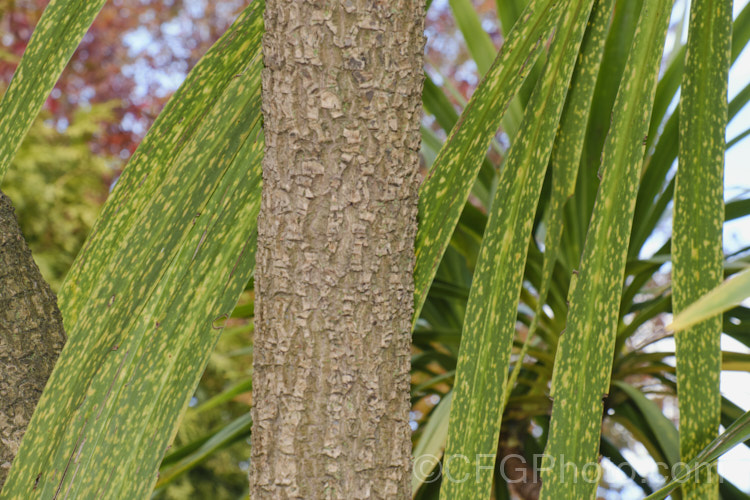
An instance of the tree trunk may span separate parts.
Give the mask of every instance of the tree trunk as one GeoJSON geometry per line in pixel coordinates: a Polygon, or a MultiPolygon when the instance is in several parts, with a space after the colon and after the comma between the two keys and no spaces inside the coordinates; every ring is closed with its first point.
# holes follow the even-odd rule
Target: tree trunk
{"type": "Polygon", "coordinates": [[[33,260],[16,220],[10,200],[0,191],[0,489],[4,483],[29,421],[57,358],[65,342],[65,335],[55,296],[42,276],[33,260]]]}
{"type": "Polygon", "coordinates": [[[315,0],[295,1],[267,0],[264,44],[263,105],[266,149],[263,167],[263,193],[258,228],[252,453],[250,480],[252,498],[347,498],[410,498],[409,368],[417,199],[424,36],[424,0],[315,0]]]}

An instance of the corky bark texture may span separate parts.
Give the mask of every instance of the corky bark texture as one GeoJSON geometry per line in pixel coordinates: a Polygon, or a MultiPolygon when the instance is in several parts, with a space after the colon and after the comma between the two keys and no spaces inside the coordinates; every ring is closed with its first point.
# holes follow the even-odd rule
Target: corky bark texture
{"type": "Polygon", "coordinates": [[[265,14],[263,104],[266,147],[263,169],[263,192],[258,227],[252,454],[250,478],[252,499],[410,498],[410,453],[409,402],[410,322],[413,306],[413,270],[417,204],[419,131],[423,76],[424,0],[268,0],[265,14]]]}
{"type": "Polygon", "coordinates": [[[11,201],[0,191],[0,489],[4,483],[29,421],[66,338],[61,317],[54,294],[38,270],[17,223],[11,201]]]}

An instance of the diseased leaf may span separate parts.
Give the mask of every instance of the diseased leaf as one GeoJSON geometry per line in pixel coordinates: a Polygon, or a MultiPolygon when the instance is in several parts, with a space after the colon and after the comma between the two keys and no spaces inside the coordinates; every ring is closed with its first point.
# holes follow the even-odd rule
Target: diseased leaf
{"type": "MultiPolygon", "coordinates": [[[[669,172],[678,154],[679,132],[679,111],[673,113],[666,121],[656,143],[652,154],[644,163],[644,170],[634,216],[630,258],[636,258],[638,250],[643,247],[644,243],[653,232],[673,196],[674,190],[674,177],[669,181],[669,172]]],[[[750,39],[750,3],[748,3],[733,22],[731,61],[735,63],[741,51],[747,44],[750,39]]],[[[750,100],[750,85],[746,85],[728,104],[728,121],[732,120],[750,100]]],[[[654,138],[647,138],[648,142],[654,138]]]]}
{"type": "Polygon", "coordinates": [[[448,245],[472,186],[475,180],[490,141],[496,132],[505,109],[522,84],[531,66],[541,52],[558,16],[564,11],[557,0],[531,0],[521,18],[507,38],[495,61],[475,92],[438,156],[427,178],[420,189],[419,204],[419,227],[415,245],[416,259],[414,274],[415,286],[415,309],[413,323],[417,320],[440,261],[448,245]]]}
{"type": "Polygon", "coordinates": [[[0,498],[148,498],[157,479],[157,470],[221,330],[249,278],[254,262],[256,222],[260,199],[260,160],[262,153],[260,93],[262,14],[264,2],[255,0],[201,61],[166,107],[120,179],[62,290],[61,303],[69,339],[37,408],[0,498]]]}
{"type": "MultiPolygon", "coordinates": [[[[564,223],[563,218],[565,204],[574,194],[589,115],[597,77],[602,59],[607,32],[614,7],[614,0],[597,0],[593,8],[571,83],[561,118],[559,128],[550,159],[550,167],[552,171],[552,183],[551,196],[545,220],[545,235],[544,258],[538,302],[534,317],[519,357],[522,361],[525,357],[530,341],[535,334],[551,285],[564,223]]],[[[513,387],[522,363],[518,362],[509,381],[509,387],[513,387]]]]}
{"type": "Polygon", "coordinates": [[[666,328],[675,331],[680,331],[730,309],[740,304],[750,296],[750,268],[718,286],[685,308],[675,317],[673,323],[666,328]]]}
{"type": "MultiPolygon", "coordinates": [[[[496,0],[496,5],[498,17],[501,25],[501,29],[504,37],[509,33],[519,18],[524,9],[528,4],[530,0],[496,0]]],[[[517,124],[516,129],[521,120],[523,112],[523,107],[521,103],[526,104],[534,88],[534,84],[537,80],[543,66],[542,61],[537,61],[531,71],[527,80],[521,88],[518,95],[514,100],[518,102],[511,105],[510,113],[514,114],[511,121],[517,124]],[[520,114],[516,117],[516,110],[520,114]]]]}
{"type": "MultiPolygon", "coordinates": [[[[422,97],[425,110],[434,115],[438,124],[448,135],[458,120],[458,114],[441,88],[436,85],[430,76],[426,74],[422,97]]],[[[472,188],[472,194],[478,198],[484,206],[488,206],[491,200],[490,191],[496,172],[494,167],[485,155],[477,179],[472,188]]],[[[429,151],[429,156],[425,156],[428,167],[431,167],[436,159],[440,149],[444,145],[443,141],[434,136],[428,137],[430,145],[437,143],[438,147],[436,152],[429,151]]],[[[495,141],[491,141],[491,146],[496,149],[500,149],[495,141]]],[[[425,133],[423,128],[423,153],[424,151],[425,133]]],[[[467,203],[465,207],[471,205],[467,203]]]]}
{"type": "Polygon", "coordinates": [[[106,0],[52,0],[47,6],[33,33],[28,45],[7,90],[0,103],[0,182],[27,133],[70,58],[106,0]]]}
{"type": "Polygon", "coordinates": [[[644,3],[612,115],[612,124],[605,142],[600,171],[602,177],[581,261],[580,274],[572,281],[569,294],[570,306],[566,331],[559,341],[552,382],[551,394],[554,401],[549,437],[543,462],[541,499],[594,499],[599,476],[598,455],[603,407],[602,399],[608,391],[612,366],[613,353],[629,238],[644,149],[643,138],[648,128],[654,93],[672,4],[671,0],[655,0],[644,3]],[[574,465],[563,470],[558,466],[561,461],[574,465]]]}
{"type": "Polygon", "coordinates": [[[611,0],[597,0],[593,8],[564,107],[559,128],[550,159],[550,167],[552,171],[552,193],[545,220],[545,249],[538,300],[533,319],[507,384],[505,407],[511,390],[515,385],[532,341],[536,334],[552,283],[553,273],[558,257],[558,251],[564,223],[563,219],[565,204],[574,194],[576,182],[595,85],[601,62],[608,28],[615,2],[611,0]]]}
{"type": "Polygon", "coordinates": [[[704,468],[709,467],[720,457],[727,452],[750,437],[750,412],[746,412],[731,425],[722,434],[703,449],[691,460],[687,464],[682,473],[678,475],[661,488],[646,498],[646,500],[660,500],[667,497],[670,492],[684,484],[688,478],[694,475],[698,471],[704,468]]]}
{"type": "MultiPolygon", "coordinates": [[[[690,5],[689,31],[680,102],[679,167],[676,175],[672,250],[673,268],[673,311],[678,312],[720,283],[723,276],[723,254],[722,235],[724,210],[723,175],[727,113],[727,89],[731,47],[732,17],[732,0],[693,0],[690,5]]],[[[719,314],[676,334],[676,367],[679,408],[680,454],[683,461],[689,460],[719,434],[721,395],[720,391],[721,355],[720,342],[722,319],[719,314]]],[[[716,470],[709,468],[682,486],[683,499],[718,499],[719,493],[716,470]]]]}
{"type": "MultiPolygon", "coordinates": [[[[454,17],[478,70],[479,78],[483,77],[490,68],[496,56],[496,49],[489,36],[484,30],[478,15],[472,4],[471,0],[449,0],[454,17]]],[[[514,97],[511,101],[508,111],[504,115],[501,122],[504,130],[512,142],[518,130],[523,114],[523,109],[518,98],[514,97]]]]}
{"type": "Polygon", "coordinates": [[[473,476],[478,471],[488,468],[484,474],[476,474],[476,481],[443,480],[440,495],[442,499],[488,498],[491,493],[495,453],[497,447],[513,338],[528,246],[541,189],[566,95],[588,19],[594,0],[576,0],[567,2],[551,46],[547,64],[529,102],[521,128],[506,160],[491,209],[469,297],[459,353],[444,470],[446,477],[457,479],[473,476]]]}

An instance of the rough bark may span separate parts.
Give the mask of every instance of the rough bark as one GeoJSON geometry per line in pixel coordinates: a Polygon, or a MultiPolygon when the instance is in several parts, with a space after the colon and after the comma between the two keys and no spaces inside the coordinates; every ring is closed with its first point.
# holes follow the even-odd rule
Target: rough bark
{"type": "Polygon", "coordinates": [[[62,320],[54,294],[39,272],[18,226],[10,200],[0,191],[0,489],[5,482],[11,463],[17,452],[25,430],[57,358],[65,342],[65,336],[62,320]]]}
{"type": "Polygon", "coordinates": [[[424,0],[268,0],[265,14],[263,104],[266,149],[263,167],[263,193],[258,229],[252,454],[250,478],[252,498],[347,498],[410,498],[409,364],[417,201],[419,132],[423,75],[424,0]]]}

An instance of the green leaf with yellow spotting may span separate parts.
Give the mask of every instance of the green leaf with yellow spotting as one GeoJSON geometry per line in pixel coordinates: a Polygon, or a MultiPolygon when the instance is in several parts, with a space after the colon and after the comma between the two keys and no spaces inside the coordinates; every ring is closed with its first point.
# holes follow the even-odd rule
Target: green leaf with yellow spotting
{"type": "Polygon", "coordinates": [[[47,6],[33,33],[25,52],[0,103],[0,182],[44,103],[81,40],[107,0],[51,0],[47,6]]]}
{"type": "MultiPolygon", "coordinates": [[[[672,260],[673,310],[678,312],[721,283],[723,276],[723,256],[722,234],[724,219],[723,173],[727,116],[727,88],[730,63],[732,26],[732,0],[693,0],[690,5],[690,18],[679,111],[679,166],[676,176],[673,221],[672,260]]],[[[720,342],[722,318],[718,314],[675,334],[677,390],[679,406],[680,458],[687,462],[718,436],[721,414],[720,372],[722,360],[720,342]]],[[[715,466],[705,468],[682,485],[683,499],[719,499],[718,477],[715,466]]]]}
{"type": "Polygon", "coordinates": [[[614,5],[614,0],[597,0],[593,8],[566,100],[550,159],[550,167],[552,171],[552,181],[551,196],[545,219],[545,233],[544,257],[538,301],[534,316],[519,356],[520,361],[516,364],[509,380],[509,388],[514,386],[531,341],[535,335],[551,285],[564,224],[563,220],[565,204],[574,194],[592,101],[614,5]]]}
{"type": "Polygon", "coordinates": [[[666,328],[678,332],[705,321],[740,304],[750,296],[750,268],[725,281],[699,298],[694,302],[687,306],[675,316],[674,321],[666,328]]]}
{"type": "MultiPolygon", "coordinates": [[[[663,130],[656,140],[652,154],[644,163],[643,172],[634,219],[630,258],[634,259],[648,237],[652,234],[672,198],[674,191],[672,185],[664,186],[674,162],[678,155],[679,143],[679,126],[678,119],[680,112],[676,111],[669,116],[661,126],[663,130]]],[[[750,3],[748,3],[733,22],[731,58],[732,64],[736,64],[738,57],[750,40],[750,3]]],[[[750,99],[750,85],[747,85],[733,97],[728,106],[728,121],[732,120],[744,107],[750,99]]],[[[650,136],[647,141],[652,141],[650,136]]]]}
{"type": "Polygon", "coordinates": [[[527,111],[515,142],[511,148],[500,178],[482,243],[469,297],[461,341],[451,412],[440,499],[490,498],[492,486],[494,464],[506,387],[506,382],[529,241],[542,186],[567,92],[594,0],[576,0],[568,2],[557,27],[546,66],[528,104],[527,111]],[[473,480],[460,481],[468,476],[473,480]]]}
{"type": "Polygon", "coordinates": [[[255,0],[201,60],[167,106],[125,169],[62,289],[61,304],[69,338],[35,412],[0,498],[6,499],[91,498],[148,498],[157,479],[157,471],[222,328],[251,274],[254,263],[256,222],[260,199],[262,153],[260,76],[262,67],[261,46],[263,1],[255,0]]]}
{"type": "MultiPolygon", "coordinates": [[[[480,78],[484,76],[490,68],[496,56],[497,51],[488,34],[484,29],[471,0],[449,0],[453,16],[466,43],[469,51],[477,67],[478,73],[480,78]]],[[[508,110],[504,115],[501,122],[504,130],[512,142],[517,132],[523,116],[523,109],[518,98],[514,97],[511,101],[508,110]]]]}
{"type": "Polygon", "coordinates": [[[655,0],[644,2],[613,110],[612,121],[604,146],[601,169],[602,178],[582,256],[580,274],[572,281],[569,294],[570,306],[566,330],[559,341],[552,382],[551,394],[554,401],[548,441],[543,462],[541,499],[591,499],[595,497],[600,472],[598,462],[603,398],[608,392],[630,231],[644,150],[643,137],[647,131],[672,4],[671,0],[655,0]]]}
{"type": "Polygon", "coordinates": [[[420,189],[419,204],[419,226],[415,245],[416,259],[414,272],[415,288],[415,307],[413,323],[417,320],[438,266],[452,235],[480,168],[488,146],[497,131],[505,109],[522,84],[535,60],[544,49],[544,45],[558,18],[565,10],[564,3],[559,0],[532,0],[510,33],[492,65],[476,90],[439,154],[427,178],[420,189]]]}

